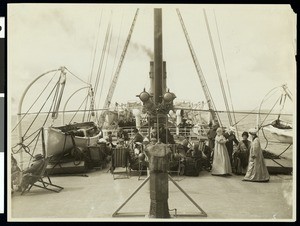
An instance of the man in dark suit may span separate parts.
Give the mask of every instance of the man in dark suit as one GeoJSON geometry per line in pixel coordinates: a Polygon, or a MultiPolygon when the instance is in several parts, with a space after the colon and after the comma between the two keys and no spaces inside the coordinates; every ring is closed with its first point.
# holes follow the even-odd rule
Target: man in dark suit
{"type": "Polygon", "coordinates": [[[225,145],[226,145],[227,150],[229,155],[231,166],[233,166],[233,148],[234,142],[237,146],[239,142],[238,140],[237,140],[235,135],[235,131],[234,127],[230,127],[225,130],[224,137],[228,140],[225,145]]]}

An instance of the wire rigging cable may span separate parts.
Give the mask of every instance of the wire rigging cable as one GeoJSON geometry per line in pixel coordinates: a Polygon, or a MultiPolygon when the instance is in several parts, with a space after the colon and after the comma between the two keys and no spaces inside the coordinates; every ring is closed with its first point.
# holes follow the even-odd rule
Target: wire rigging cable
{"type": "MultiPolygon", "coordinates": [[[[258,118],[260,122],[261,120],[260,116],[261,114],[261,108],[264,102],[271,98],[277,91],[281,86],[277,86],[279,87],[276,87],[270,90],[265,96],[261,102],[260,107],[259,105],[259,110],[258,114],[259,112],[258,118]]],[[[277,102],[278,102],[280,98],[279,98],[277,102]]]]}
{"type": "Polygon", "coordinates": [[[91,71],[88,81],[90,82],[88,83],[91,83],[92,75],[93,77],[93,72],[96,56],[97,51],[98,47],[99,35],[100,32],[98,31],[100,31],[102,19],[103,9],[101,9],[101,13],[98,25],[97,33],[96,38],[95,42],[96,41],[94,50],[93,54],[93,58],[92,62],[91,71]]]}
{"type": "MultiPolygon", "coordinates": [[[[46,99],[46,100],[43,104],[38,112],[39,113],[35,116],[30,125],[24,134],[23,137],[27,134],[29,130],[36,120],[38,116],[42,110],[49,99],[54,91],[57,85],[57,83],[53,88],[50,93],[46,99]]],[[[51,106],[52,108],[52,105],[51,106]]]]}
{"type": "Polygon", "coordinates": [[[20,123],[29,112],[32,108],[34,105],[38,100],[47,88],[57,73],[58,71],[57,69],[55,73],[53,76],[50,81],[49,81],[41,92],[37,97],[33,103],[22,117],[21,119],[16,125],[11,132],[12,132],[17,128],[20,123]]]}
{"type": "Polygon", "coordinates": [[[214,103],[212,96],[210,92],[203,73],[200,65],[198,61],[197,57],[195,53],[190,39],[186,28],[182,17],[179,9],[176,9],[178,17],[182,27],[192,58],[201,84],[206,99],[209,107],[209,111],[210,111],[213,118],[213,120],[218,120],[219,123],[222,127],[222,123],[221,120],[214,103]]]}
{"type": "MultiPolygon", "coordinates": [[[[79,111],[76,111],[75,113],[69,122],[69,125],[71,123],[79,111]]],[[[80,105],[78,109],[79,110],[85,102],[87,97],[88,97],[87,95],[80,105]]]]}
{"type": "Polygon", "coordinates": [[[218,25],[216,16],[215,11],[216,10],[213,10],[214,16],[217,32],[218,38],[221,54],[223,64],[226,78],[227,85],[229,96],[230,101],[232,110],[233,112],[233,121],[238,134],[237,121],[236,123],[236,118],[234,110],[232,98],[231,91],[229,84],[227,72],[226,67],[223,51],[223,49],[220,35],[218,25]]]}
{"type": "Polygon", "coordinates": [[[94,88],[95,96],[96,96],[98,89],[98,87],[101,75],[104,59],[105,54],[108,42],[109,35],[111,27],[111,18],[110,16],[110,20],[106,30],[106,33],[104,42],[101,55],[100,62],[98,68],[97,75],[94,88]]]}
{"type": "MultiPolygon", "coordinates": [[[[97,33],[96,37],[95,42],[94,52],[92,61],[91,72],[88,79],[88,83],[92,84],[91,83],[91,82],[93,74],[94,65],[96,57],[96,55],[98,47],[99,36],[99,32],[101,27],[101,23],[102,19],[103,9],[101,9],[101,13],[98,25],[97,33]]],[[[88,100],[89,99],[88,97],[85,104],[85,108],[83,109],[87,110],[88,100]]],[[[85,121],[85,117],[86,113],[85,111],[83,115],[82,121],[85,121]]],[[[89,118],[90,116],[90,112],[89,112],[87,117],[89,118]]],[[[86,95],[88,95],[89,91],[88,90],[86,95]]]]}
{"type": "Polygon", "coordinates": [[[109,60],[110,50],[111,42],[113,33],[113,29],[111,29],[109,40],[107,52],[106,60],[103,74],[101,87],[100,91],[99,98],[98,106],[100,106],[100,102],[102,95],[102,93],[104,85],[106,74],[107,65],[109,60]]]}
{"type": "Polygon", "coordinates": [[[130,42],[130,41],[138,14],[139,10],[139,8],[138,7],[136,11],[131,25],[127,38],[122,51],[119,62],[116,69],[113,79],[110,85],[106,99],[104,104],[104,108],[109,107],[111,100],[113,96],[114,90],[115,90],[118,79],[121,69],[123,62],[125,58],[128,46],[130,42]]]}
{"type": "MultiPolygon", "coordinates": [[[[222,78],[221,74],[220,69],[217,58],[213,41],[210,28],[207,17],[205,9],[203,9],[205,21],[207,29],[209,36],[209,38],[213,54],[215,64],[217,71],[218,76],[220,84],[223,97],[226,109],[229,112],[230,109],[229,108],[228,102],[226,94],[225,89],[222,78]]],[[[232,125],[233,124],[231,116],[231,114],[227,113],[230,125],[232,125]]]]}
{"type": "Polygon", "coordinates": [[[76,75],[67,68],[65,66],[65,68],[69,73],[80,81],[83,82],[83,83],[91,86],[91,84],[86,82],[87,81],[82,80],[79,76],[76,75]]]}

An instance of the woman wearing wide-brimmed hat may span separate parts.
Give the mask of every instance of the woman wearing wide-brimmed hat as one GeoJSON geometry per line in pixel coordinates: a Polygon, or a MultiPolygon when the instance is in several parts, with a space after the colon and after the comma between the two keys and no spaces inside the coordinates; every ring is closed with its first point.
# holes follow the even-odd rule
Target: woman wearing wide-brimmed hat
{"type": "Polygon", "coordinates": [[[260,143],[260,141],[257,135],[258,130],[256,129],[251,129],[250,128],[249,133],[252,137],[252,141],[251,145],[250,152],[248,167],[247,172],[243,180],[244,181],[261,182],[265,182],[269,181],[270,177],[265,163],[260,143]]]}

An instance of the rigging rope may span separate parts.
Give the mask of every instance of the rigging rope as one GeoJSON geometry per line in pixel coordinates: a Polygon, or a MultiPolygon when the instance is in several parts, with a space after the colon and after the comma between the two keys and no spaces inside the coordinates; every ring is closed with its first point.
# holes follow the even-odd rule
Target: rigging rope
{"type": "Polygon", "coordinates": [[[106,33],[104,42],[102,50],[100,62],[98,68],[97,75],[95,83],[95,90],[94,88],[95,95],[97,94],[99,82],[100,80],[102,69],[104,61],[104,58],[108,42],[109,35],[111,26],[111,17],[110,20],[106,30],[106,33]]]}
{"type": "MultiPolygon", "coordinates": [[[[98,111],[109,110],[106,108],[98,108],[100,109],[86,110],[79,110],[75,109],[77,110],[72,110],[58,111],[60,113],[66,112],[67,113],[78,112],[76,111],[80,112],[89,111],[89,112],[94,111],[98,111]]],[[[28,113],[28,115],[38,114],[39,113],[43,114],[44,113],[49,113],[47,112],[31,112],[33,113],[28,113]]],[[[21,113],[21,115],[24,114],[26,113],[21,113]]]]}
{"type": "Polygon", "coordinates": [[[261,121],[260,115],[261,109],[263,102],[264,102],[270,98],[270,97],[274,95],[275,93],[275,91],[278,91],[276,90],[282,86],[277,86],[279,87],[276,87],[272,89],[266,94],[261,103],[259,109],[259,113],[258,118],[259,116],[259,121],[261,121]],[[270,96],[268,98],[268,95],[270,95],[270,96]],[[271,96],[270,94],[272,93],[272,94],[271,96]],[[274,93],[273,93],[271,92],[274,92],[274,93]]]}
{"type": "MultiPolygon", "coordinates": [[[[98,49],[99,33],[101,25],[103,9],[101,9],[101,13],[99,21],[98,29],[97,30],[96,40],[95,40],[96,42],[94,50],[94,54],[92,62],[91,71],[91,73],[89,77],[88,81],[91,85],[91,83],[93,72],[94,66],[96,55],[97,49],[98,49]]],[[[85,104],[85,109],[84,107],[85,111],[87,109],[88,99],[87,97],[87,100],[85,104]]],[[[85,116],[86,112],[84,112],[82,121],[85,121],[85,116]]],[[[89,90],[88,90],[86,95],[90,94],[89,93],[89,90]]],[[[88,114],[87,118],[91,117],[90,116],[90,114],[88,114]]]]}
{"type": "MultiPolygon", "coordinates": [[[[69,122],[69,125],[75,117],[79,111],[76,111],[75,113],[69,122]]],[[[86,96],[81,104],[78,109],[79,110],[86,100],[88,96],[86,96]]]]}
{"type": "Polygon", "coordinates": [[[103,9],[101,9],[101,13],[99,21],[97,33],[96,38],[96,42],[94,50],[92,65],[91,69],[91,73],[89,77],[89,83],[91,83],[91,81],[93,73],[94,66],[96,55],[98,45],[99,37],[99,33],[101,25],[102,19],[103,9]]]}
{"type": "MultiPolygon", "coordinates": [[[[45,125],[50,115],[52,107],[53,107],[54,103],[54,100],[51,105],[47,115],[43,123],[42,127],[35,131],[30,135],[26,138],[24,139],[25,136],[33,124],[36,118],[38,117],[39,113],[37,114],[35,119],[34,120],[29,126],[27,130],[24,134],[22,138],[23,141],[22,143],[17,144],[15,147],[18,145],[22,145],[21,146],[17,152],[13,152],[15,154],[19,152],[22,148],[26,151],[25,152],[32,156],[34,155],[30,153],[30,149],[29,147],[33,142],[33,141],[39,137],[41,130],[45,125]],[[28,139],[36,133],[37,132],[39,133],[26,145],[23,143],[24,141],[28,139]],[[26,147],[29,149],[29,152],[25,150],[27,149],[23,148],[26,147]]],[[[55,88],[55,85],[54,87],[51,93],[52,93],[55,88]]],[[[45,104],[47,101],[46,99],[45,104]]],[[[34,150],[35,152],[35,147],[34,150]]],[[[13,151],[13,149],[11,150],[13,151]]]]}
{"type": "Polygon", "coordinates": [[[235,126],[240,122],[253,113],[258,107],[258,106],[255,108],[249,113],[241,119],[239,121],[235,122],[235,124],[231,126],[235,126]]]}
{"type": "Polygon", "coordinates": [[[29,166],[31,161],[34,155],[37,145],[38,141],[39,141],[38,137],[40,136],[41,130],[41,128],[36,138],[35,146],[34,146],[30,159],[28,163],[28,168],[29,166]]]}
{"type": "Polygon", "coordinates": [[[233,103],[232,99],[231,90],[229,85],[227,72],[226,67],[223,51],[222,44],[220,36],[219,31],[217,20],[215,13],[215,10],[213,10],[217,32],[219,43],[222,59],[223,64],[226,78],[227,86],[230,100],[231,104],[231,106],[233,113],[233,118],[234,122],[233,120],[238,135],[238,129],[236,121],[236,117],[234,111],[233,103]]]}
{"type": "Polygon", "coordinates": [[[213,118],[213,120],[218,120],[218,121],[221,127],[222,125],[222,123],[214,102],[212,98],[212,96],[209,90],[203,73],[200,65],[197,58],[195,53],[191,42],[186,28],[182,17],[179,9],[176,9],[178,16],[180,22],[189,48],[195,67],[205,96],[209,107],[209,111],[211,114],[213,118]]]}
{"type": "Polygon", "coordinates": [[[66,70],[72,75],[79,80],[85,84],[89,85],[90,87],[91,85],[91,84],[86,82],[80,78],[80,77],[76,75],[67,68],[65,67],[66,70]]]}
{"type": "MultiPolygon", "coordinates": [[[[207,29],[208,30],[209,38],[213,54],[215,64],[217,71],[218,76],[220,84],[223,97],[225,104],[226,110],[229,111],[229,107],[227,97],[225,91],[225,89],[221,75],[221,74],[217,58],[213,41],[209,25],[205,9],[203,9],[204,15],[205,20],[207,29]]],[[[227,114],[228,116],[229,121],[230,125],[234,124],[232,122],[231,114],[227,114]]]]}
{"type": "Polygon", "coordinates": [[[279,97],[271,109],[262,122],[259,127],[262,127],[263,124],[274,108],[279,101],[281,97],[279,97]]]}
{"type": "Polygon", "coordinates": [[[24,118],[27,114],[28,116],[28,114],[31,109],[41,96],[49,85],[57,73],[59,71],[57,70],[51,79],[46,85],[44,89],[42,91],[37,97],[33,103],[30,107],[22,117],[21,119],[16,125],[11,132],[13,132],[18,126],[24,118]]]}
{"type": "Polygon", "coordinates": [[[57,83],[53,88],[52,90],[46,99],[46,100],[40,109],[38,113],[35,117],[26,131],[23,136],[24,137],[27,133],[37,118],[41,111],[44,107],[46,103],[49,99],[57,85],[57,83]]]}
{"type": "MultiPolygon", "coordinates": [[[[109,23],[110,24],[108,24],[105,37],[104,43],[102,49],[100,61],[98,68],[97,75],[95,83],[94,93],[95,95],[96,96],[98,89],[99,82],[101,77],[105,54],[108,42],[109,35],[110,31],[111,23],[111,17],[109,23]]],[[[96,118],[98,118],[98,114],[96,111],[96,118]]],[[[89,116],[90,118],[90,113],[89,116]]]]}
{"type": "Polygon", "coordinates": [[[106,71],[108,62],[110,49],[112,36],[113,32],[113,29],[111,29],[110,34],[108,45],[106,60],[103,74],[101,87],[99,96],[98,105],[99,106],[100,106],[100,102],[102,95],[103,88],[105,80],[106,75],[106,71]]]}
{"type": "MultiPolygon", "coordinates": [[[[44,122],[41,128],[38,129],[25,138],[24,139],[25,134],[23,137],[22,141],[24,142],[25,141],[35,134],[36,133],[38,132],[38,134],[26,145],[30,151],[29,146],[39,135],[42,127],[43,128],[44,127],[49,117],[51,112],[51,108],[53,107],[54,102],[52,102],[52,103],[49,110],[45,120],[44,121],[44,122]]],[[[11,149],[13,153],[14,154],[18,153],[25,145],[24,143],[19,143],[17,144],[11,149]],[[21,146],[17,152],[14,152],[13,149],[14,148],[18,146],[18,145],[22,145],[21,146]]],[[[29,126],[28,131],[31,127],[31,124],[30,127],[29,126]]]]}

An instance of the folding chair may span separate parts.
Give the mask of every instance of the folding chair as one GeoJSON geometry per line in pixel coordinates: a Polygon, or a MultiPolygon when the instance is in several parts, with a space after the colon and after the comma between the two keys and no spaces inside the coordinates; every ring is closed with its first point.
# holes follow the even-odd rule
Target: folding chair
{"type": "Polygon", "coordinates": [[[176,173],[178,177],[180,175],[182,170],[181,170],[183,166],[182,165],[181,159],[178,153],[176,145],[173,145],[171,149],[172,151],[170,158],[169,164],[169,168],[168,172],[171,173],[176,173]]]}
{"type": "Polygon", "coordinates": [[[117,179],[129,178],[130,176],[130,168],[128,167],[129,165],[129,152],[128,148],[124,147],[116,147],[113,151],[112,155],[111,170],[112,175],[114,180],[117,179]],[[115,174],[126,174],[126,177],[115,177],[115,174]],[[116,172],[115,169],[121,167],[125,169],[125,171],[120,171],[116,172]]]}
{"type": "Polygon", "coordinates": [[[101,168],[105,167],[106,162],[105,159],[105,155],[103,151],[102,151],[100,146],[88,146],[87,151],[89,161],[88,164],[88,168],[103,169],[101,168]]]}
{"type": "Polygon", "coordinates": [[[146,173],[147,176],[148,172],[148,168],[149,164],[148,161],[144,161],[140,160],[139,161],[138,165],[139,164],[138,174],[139,172],[138,180],[140,180],[143,174],[146,173]]]}
{"type": "Polygon", "coordinates": [[[33,172],[25,173],[23,176],[21,184],[22,188],[22,192],[21,194],[22,196],[25,192],[29,192],[33,186],[41,188],[50,191],[56,192],[60,192],[63,188],[63,187],[53,184],[50,178],[46,173],[45,175],[46,168],[49,162],[50,158],[51,157],[47,157],[42,159],[42,162],[39,167],[33,172]],[[48,181],[45,181],[44,178],[47,178],[48,181]]]}

